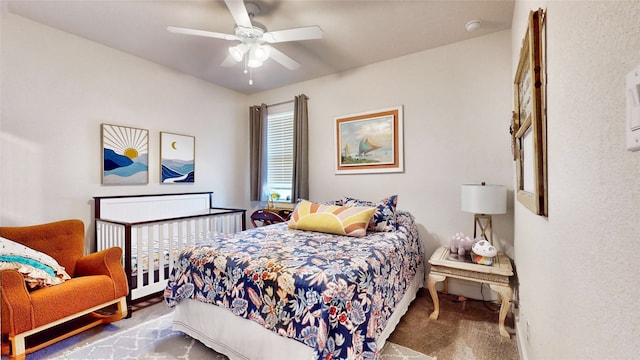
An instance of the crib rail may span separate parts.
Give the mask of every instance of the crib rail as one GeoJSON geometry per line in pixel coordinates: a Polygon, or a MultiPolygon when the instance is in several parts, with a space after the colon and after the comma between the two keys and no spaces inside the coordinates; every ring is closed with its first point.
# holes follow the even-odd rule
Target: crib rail
{"type": "Polygon", "coordinates": [[[246,228],[245,209],[211,208],[208,214],[195,215],[191,216],[140,222],[126,222],[101,219],[95,219],[96,230],[96,247],[97,251],[116,246],[123,248],[123,265],[129,278],[130,296],[129,302],[163,291],[168,279],[168,271],[177,260],[180,253],[183,249],[201,241],[211,241],[223,234],[238,232],[246,228]]]}

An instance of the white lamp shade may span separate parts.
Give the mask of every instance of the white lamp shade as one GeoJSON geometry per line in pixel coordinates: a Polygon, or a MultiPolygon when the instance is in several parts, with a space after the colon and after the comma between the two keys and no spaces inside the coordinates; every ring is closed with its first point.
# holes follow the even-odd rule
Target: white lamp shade
{"type": "Polygon", "coordinates": [[[506,214],[507,203],[506,196],[507,194],[506,187],[501,185],[464,184],[461,188],[461,205],[462,211],[477,214],[506,214]]]}

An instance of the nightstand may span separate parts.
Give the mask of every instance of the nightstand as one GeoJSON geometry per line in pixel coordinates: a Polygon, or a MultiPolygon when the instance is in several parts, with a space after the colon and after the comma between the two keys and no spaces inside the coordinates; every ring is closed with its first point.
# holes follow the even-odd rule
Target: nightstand
{"type": "Polygon", "coordinates": [[[434,310],[430,315],[430,319],[437,320],[439,313],[439,305],[438,294],[436,288],[436,283],[444,281],[448,277],[456,278],[470,281],[488,284],[492,290],[496,291],[500,295],[501,303],[499,315],[499,331],[502,336],[506,338],[510,338],[510,334],[506,331],[504,324],[505,319],[508,312],[513,295],[513,291],[510,284],[510,277],[513,276],[513,270],[510,259],[503,253],[500,253],[495,257],[492,265],[482,265],[450,258],[450,249],[446,247],[440,247],[433,254],[429,260],[431,267],[428,277],[427,285],[434,304],[434,310]]]}

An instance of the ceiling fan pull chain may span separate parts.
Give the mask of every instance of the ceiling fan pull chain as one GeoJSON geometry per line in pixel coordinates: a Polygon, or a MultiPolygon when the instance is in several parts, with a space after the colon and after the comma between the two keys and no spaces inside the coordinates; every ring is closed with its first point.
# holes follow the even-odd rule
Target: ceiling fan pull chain
{"type": "Polygon", "coordinates": [[[249,74],[250,78],[249,81],[249,85],[253,85],[253,81],[252,76],[253,71],[251,67],[249,70],[249,74]]]}

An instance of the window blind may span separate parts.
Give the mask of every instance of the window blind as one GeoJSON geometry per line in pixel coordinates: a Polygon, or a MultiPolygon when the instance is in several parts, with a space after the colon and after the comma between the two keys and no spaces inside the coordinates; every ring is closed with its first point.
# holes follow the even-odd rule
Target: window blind
{"type": "Polygon", "coordinates": [[[291,195],[293,171],[293,110],[274,113],[269,112],[267,120],[267,189],[265,189],[267,193],[277,193],[282,197],[276,200],[286,200],[286,197],[291,195]]]}

